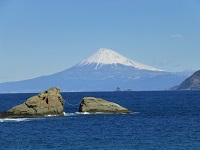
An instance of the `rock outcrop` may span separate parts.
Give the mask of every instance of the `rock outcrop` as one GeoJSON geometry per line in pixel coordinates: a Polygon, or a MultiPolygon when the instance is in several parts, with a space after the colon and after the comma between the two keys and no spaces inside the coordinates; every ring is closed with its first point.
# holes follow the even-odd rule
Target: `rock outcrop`
{"type": "Polygon", "coordinates": [[[27,101],[22,104],[21,104],[10,109],[5,112],[0,114],[0,117],[19,118],[17,117],[36,117],[48,115],[63,115],[64,110],[63,105],[64,105],[64,101],[61,95],[60,94],[60,89],[55,87],[54,87],[28,99],[27,101]]]}
{"type": "Polygon", "coordinates": [[[85,112],[94,113],[98,112],[109,113],[130,113],[133,112],[115,103],[111,102],[109,102],[105,100],[99,98],[89,97],[84,97],[80,104],[79,111],[80,112],[85,112]]]}
{"type": "Polygon", "coordinates": [[[200,90],[200,70],[198,71],[197,71],[191,76],[181,83],[177,88],[177,90],[200,90]]]}

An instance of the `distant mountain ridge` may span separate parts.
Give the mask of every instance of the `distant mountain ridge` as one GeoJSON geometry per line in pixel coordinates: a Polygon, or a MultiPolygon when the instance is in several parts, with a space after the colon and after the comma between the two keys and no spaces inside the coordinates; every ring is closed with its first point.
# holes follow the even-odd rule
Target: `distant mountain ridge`
{"type": "Polygon", "coordinates": [[[200,70],[198,71],[197,71],[192,75],[181,83],[176,89],[177,90],[200,90],[200,70]]]}
{"type": "Polygon", "coordinates": [[[61,91],[114,91],[119,86],[122,90],[129,89],[139,91],[165,90],[169,88],[179,84],[193,73],[192,71],[174,73],[161,70],[129,59],[123,56],[112,50],[108,49],[101,49],[95,53],[87,59],[84,60],[72,67],[63,71],[51,75],[35,78],[33,79],[14,82],[0,83],[0,93],[15,92],[38,92],[44,90],[53,86],[60,87],[61,91]]]}

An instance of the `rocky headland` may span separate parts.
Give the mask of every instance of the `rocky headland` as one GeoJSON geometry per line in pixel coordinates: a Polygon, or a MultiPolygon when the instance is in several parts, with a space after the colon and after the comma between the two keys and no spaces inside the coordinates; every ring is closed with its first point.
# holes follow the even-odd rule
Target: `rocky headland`
{"type": "Polygon", "coordinates": [[[80,112],[84,112],[95,113],[99,112],[106,113],[129,113],[133,112],[115,103],[104,100],[100,98],[88,97],[84,97],[80,104],[79,111],[80,112]]]}
{"type": "Polygon", "coordinates": [[[191,76],[182,82],[176,89],[177,90],[200,90],[200,70],[198,71],[197,71],[191,76]]]}
{"type": "Polygon", "coordinates": [[[63,105],[64,107],[64,101],[60,93],[60,89],[55,87],[54,87],[39,94],[30,98],[26,101],[25,102],[10,109],[3,113],[0,113],[0,117],[3,118],[16,118],[33,117],[37,117],[49,115],[63,115],[64,110],[63,105]]]}

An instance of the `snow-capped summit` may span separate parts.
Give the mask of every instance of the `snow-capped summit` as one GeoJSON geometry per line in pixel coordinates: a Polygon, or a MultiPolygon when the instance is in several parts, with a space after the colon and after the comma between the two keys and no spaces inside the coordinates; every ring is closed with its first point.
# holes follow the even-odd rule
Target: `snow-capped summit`
{"type": "Polygon", "coordinates": [[[134,67],[134,68],[147,70],[154,71],[162,71],[164,70],[157,69],[153,67],[146,65],[140,63],[133,60],[127,58],[112,50],[111,49],[101,48],[95,53],[87,59],[83,60],[78,66],[91,65],[92,63],[92,65],[96,64],[95,69],[98,69],[104,65],[113,65],[117,66],[117,64],[121,64],[122,65],[134,67]]]}

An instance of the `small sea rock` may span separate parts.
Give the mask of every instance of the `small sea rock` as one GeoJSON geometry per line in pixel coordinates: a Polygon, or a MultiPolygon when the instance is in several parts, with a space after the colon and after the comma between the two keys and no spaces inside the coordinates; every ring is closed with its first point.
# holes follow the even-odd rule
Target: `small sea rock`
{"type": "Polygon", "coordinates": [[[104,100],[100,98],[90,97],[84,97],[80,104],[79,111],[80,112],[85,112],[94,113],[98,112],[109,113],[129,113],[133,112],[115,103],[104,100]]]}

